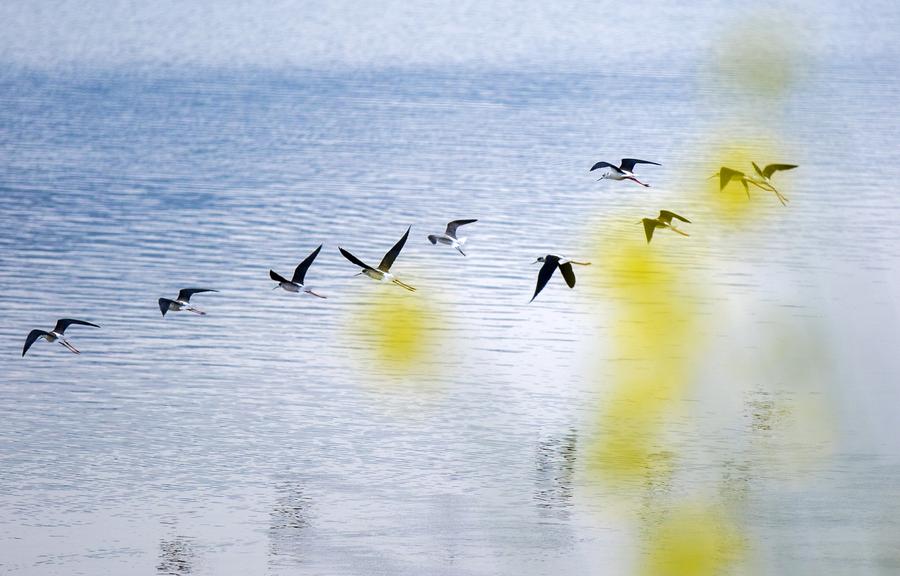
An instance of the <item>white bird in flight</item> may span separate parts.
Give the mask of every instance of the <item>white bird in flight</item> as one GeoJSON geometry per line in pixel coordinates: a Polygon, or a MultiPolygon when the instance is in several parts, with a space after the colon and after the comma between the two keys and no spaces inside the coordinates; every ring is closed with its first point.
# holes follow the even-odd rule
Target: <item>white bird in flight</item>
{"type": "Polygon", "coordinates": [[[179,291],[177,298],[173,300],[162,298],[158,300],[160,310],[164,317],[168,311],[188,311],[200,315],[206,315],[206,313],[190,304],[190,299],[193,294],[205,292],[217,292],[217,290],[200,288],[187,288],[179,291]]]}
{"type": "Polygon", "coordinates": [[[534,300],[547,284],[557,268],[559,269],[569,287],[574,288],[576,280],[572,266],[574,264],[585,266],[592,264],[589,262],[582,262],[569,259],[563,256],[549,254],[537,258],[534,263],[542,262],[543,264],[539,272],[535,290],[530,302],[534,300]]]}
{"type": "Polygon", "coordinates": [[[291,280],[286,279],[270,269],[269,274],[271,279],[279,283],[273,289],[281,288],[286,291],[295,293],[304,292],[320,298],[327,298],[304,286],[304,280],[307,271],[321,250],[322,245],[320,245],[301,262],[295,269],[291,280]]]}
{"type": "Polygon", "coordinates": [[[618,181],[625,180],[631,180],[645,187],[649,187],[649,185],[638,180],[633,172],[635,165],[639,164],[662,165],[658,163],[644,160],[629,158],[622,158],[619,166],[603,161],[597,162],[591,167],[590,171],[602,168],[610,168],[611,170],[603,174],[598,180],[609,179],[618,181]]]}
{"type": "Polygon", "coordinates": [[[372,267],[363,262],[348,251],[339,246],[339,250],[343,256],[351,262],[362,268],[362,271],[358,274],[363,274],[377,281],[389,281],[410,291],[415,291],[415,288],[404,283],[398,279],[390,272],[390,268],[402,249],[408,237],[411,227],[411,225],[402,237],[384,256],[377,268],[372,267]]]}
{"type": "Polygon", "coordinates": [[[86,321],[74,319],[59,319],[53,329],[49,332],[37,329],[32,330],[27,337],[23,349],[22,355],[23,357],[36,340],[43,338],[49,342],[59,341],[59,343],[75,354],[81,354],[70,342],[64,338],[64,332],[69,326],[73,324],[90,326],[99,328],[100,326],[86,321]]]}
{"type": "Polygon", "coordinates": [[[428,239],[434,246],[438,243],[449,245],[457,250],[464,256],[466,256],[462,249],[467,239],[466,237],[458,238],[456,235],[457,229],[461,226],[472,223],[477,222],[477,219],[463,219],[452,221],[448,223],[444,234],[438,235],[428,235],[428,239]]]}

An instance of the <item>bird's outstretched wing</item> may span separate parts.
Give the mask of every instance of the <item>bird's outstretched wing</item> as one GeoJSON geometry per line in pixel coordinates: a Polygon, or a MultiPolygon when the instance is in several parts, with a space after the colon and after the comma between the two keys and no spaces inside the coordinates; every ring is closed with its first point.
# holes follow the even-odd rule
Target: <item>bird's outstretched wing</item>
{"type": "Polygon", "coordinates": [[[635,164],[648,164],[660,166],[661,164],[655,162],[638,159],[628,158],[622,158],[620,164],[621,170],[626,171],[633,171],[635,164]]]}
{"type": "Polygon", "coordinates": [[[43,330],[35,329],[30,331],[26,339],[23,349],[22,355],[23,357],[36,340],[43,336],[48,336],[49,334],[43,330]]]}
{"type": "Polygon", "coordinates": [[[571,263],[567,262],[564,264],[560,264],[559,268],[567,284],[570,288],[574,288],[576,281],[575,275],[572,267],[571,263]]]}
{"type": "Polygon", "coordinates": [[[389,272],[390,268],[404,246],[409,234],[411,227],[411,225],[400,240],[386,253],[378,267],[379,270],[383,272],[389,272]]]}
{"type": "Polygon", "coordinates": [[[797,165],[783,164],[769,164],[763,169],[762,174],[766,179],[771,178],[775,171],[779,171],[790,170],[798,167],[797,165]]]}
{"type": "Polygon", "coordinates": [[[534,300],[547,284],[558,266],[559,260],[558,256],[547,255],[543,264],[539,272],[534,294],[530,302],[534,300]]]}
{"type": "Polygon", "coordinates": [[[686,223],[691,223],[691,221],[673,212],[666,210],[661,210],[658,219],[665,222],[667,221],[670,222],[674,218],[686,223]]]}
{"type": "Polygon", "coordinates": [[[648,243],[650,243],[655,229],[659,224],[656,220],[647,218],[643,218],[642,221],[644,228],[646,237],[648,243]]]}
{"type": "Polygon", "coordinates": [[[765,178],[765,176],[763,172],[759,167],[754,161],[751,161],[752,167],[753,165],[754,170],[760,177],[765,178]]]}
{"type": "Polygon", "coordinates": [[[270,268],[269,274],[270,278],[274,281],[281,283],[288,283],[288,281],[283,277],[272,270],[270,268]]]}
{"type": "Polygon", "coordinates": [[[351,262],[360,267],[364,269],[379,272],[363,262],[348,251],[340,247],[339,246],[339,250],[343,256],[351,262]]]}
{"type": "Polygon", "coordinates": [[[219,292],[213,289],[193,288],[187,288],[179,291],[177,299],[184,302],[189,302],[192,295],[197,293],[210,292],[219,292]]]}
{"type": "Polygon", "coordinates": [[[460,220],[455,220],[448,223],[445,234],[453,238],[456,238],[456,231],[460,226],[472,223],[477,222],[477,219],[462,219],[460,220]]]}
{"type": "Polygon", "coordinates": [[[159,298],[158,303],[162,316],[165,316],[169,309],[169,305],[175,301],[169,299],[163,298],[159,298]]]}
{"type": "Polygon", "coordinates": [[[293,274],[292,281],[302,285],[304,282],[305,274],[319,253],[323,245],[321,245],[307,256],[296,268],[293,274]]]}
{"type": "Polygon", "coordinates": [[[75,319],[59,319],[54,327],[53,331],[59,334],[63,334],[68,327],[73,324],[90,326],[99,328],[100,326],[89,322],[75,319]]]}
{"type": "Polygon", "coordinates": [[[592,166],[589,171],[593,171],[597,169],[606,167],[614,170],[620,173],[624,172],[619,168],[619,167],[607,162],[603,161],[599,161],[592,166]]]}
{"type": "MultiPolygon", "coordinates": [[[[720,169],[719,175],[720,179],[720,191],[724,190],[724,189],[733,178],[737,178],[742,180],[745,175],[744,173],[739,171],[728,168],[723,166],[720,169]]],[[[746,183],[744,183],[745,189],[746,187],[746,183]]]]}

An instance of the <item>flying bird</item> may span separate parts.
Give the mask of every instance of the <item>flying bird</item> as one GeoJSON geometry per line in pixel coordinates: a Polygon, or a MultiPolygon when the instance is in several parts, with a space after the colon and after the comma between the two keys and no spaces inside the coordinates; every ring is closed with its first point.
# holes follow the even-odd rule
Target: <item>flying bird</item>
{"type": "Polygon", "coordinates": [[[689,220],[673,212],[666,210],[661,210],[658,217],[654,219],[648,218],[644,218],[638,223],[642,223],[644,227],[647,242],[650,244],[655,228],[667,228],[675,232],[684,236],[689,236],[689,234],[679,229],[676,225],[672,223],[673,218],[689,224],[689,220]]]}
{"type": "Polygon", "coordinates": [[[362,271],[358,274],[363,274],[377,281],[389,281],[410,291],[415,291],[415,288],[404,283],[398,279],[390,272],[390,268],[404,246],[409,234],[411,225],[402,237],[384,256],[377,268],[372,267],[363,262],[348,251],[339,246],[339,250],[343,256],[351,262],[362,268],[362,271]]]}
{"type": "Polygon", "coordinates": [[[610,168],[611,170],[603,174],[598,180],[609,179],[619,181],[629,179],[645,187],[649,187],[649,185],[638,180],[633,173],[634,168],[636,164],[641,164],[662,165],[658,163],[644,160],[628,158],[622,158],[619,167],[604,161],[597,162],[591,167],[590,171],[602,168],[610,168]]]}
{"type": "Polygon", "coordinates": [[[190,299],[193,294],[208,292],[218,292],[217,290],[200,288],[187,288],[179,291],[177,298],[173,300],[162,298],[158,300],[160,310],[164,317],[168,311],[187,311],[206,316],[206,312],[199,310],[190,304],[190,299]]]}
{"type": "Polygon", "coordinates": [[[534,294],[530,302],[534,300],[547,284],[558,267],[567,284],[570,288],[574,288],[576,280],[572,266],[574,264],[585,266],[592,264],[589,262],[581,262],[572,260],[562,256],[549,254],[537,258],[534,263],[542,262],[543,264],[539,272],[534,294]]]}
{"type": "Polygon", "coordinates": [[[747,175],[743,172],[722,166],[719,172],[713,174],[710,178],[719,178],[720,191],[723,191],[728,185],[732,181],[740,182],[745,190],[748,198],[750,198],[749,185],[751,184],[763,190],[770,191],[775,190],[770,184],[747,175]]]}
{"type": "Polygon", "coordinates": [[[755,171],[764,183],[768,184],[771,189],[776,195],[783,205],[786,205],[788,199],[777,190],[771,182],[771,179],[775,172],[790,170],[798,167],[797,165],[783,164],[768,164],[762,171],[755,162],[751,162],[755,171]]]}
{"type": "Polygon", "coordinates": [[[37,329],[32,330],[28,335],[25,342],[22,353],[23,358],[29,349],[38,338],[43,338],[49,342],[59,341],[59,343],[75,354],[81,354],[70,342],[64,338],[64,332],[69,326],[74,324],[90,326],[99,328],[100,326],[86,321],[74,319],[59,319],[53,329],[49,332],[37,329]]]}
{"type": "Polygon", "coordinates": [[[434,246],[438,243],[451,246],[460,252],[464,256],[466,256],[461,247],[466,243],[466,237],[458,238],[456,235],[457,229],[461,226],[472,223],[477,222],[477,219],[463,219],[461,220],[455,220],[448,223],[445,233],[440,235],[428,235],[428,239],[434,246]]]}
{"type": "Polygon", "coordinates": [[[320,245],[301,262],[295,269],[291,280],[286,279],[270,269],[269,274],[271,279],[279,283],[273,289],[281,288],[286,291],[295,293],[304,292],[320,298],[327,298],[304,286],[304,279],[307,271],[321,250],[322,245],[320,245]]]}

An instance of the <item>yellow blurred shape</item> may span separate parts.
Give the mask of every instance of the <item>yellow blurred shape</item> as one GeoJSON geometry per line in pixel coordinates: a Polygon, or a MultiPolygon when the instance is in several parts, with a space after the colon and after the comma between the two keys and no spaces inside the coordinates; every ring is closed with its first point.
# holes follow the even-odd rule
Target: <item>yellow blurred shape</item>
{"type": "Polygon", "coordinates": [[[669,469],[659,463],[661,453],[666,453],[662,443],[665,424],[671,412],[676,409],[688,380],[690,363],[699,344],[693,317],[694,307],[681,275],[680,266],[671,261],[687,239],[661,229],[648,246],[641,227],[636,225],[633,229],[623,229],[621,239],[602,254],[609,281],[608,301],[614,306],[613,343],[615,361],[612,365],[612,387],[602,406],[601,433],[591,452],[591,465],[612,480],[643,482],[648,476],[669,469]]]}
{"type": "MultiPolygon", "coordinates": [[[[762,190],[748,183],[750,198],[742,185],[737,179],[732,179],[725,188],[720,190],[720,180],[717,176],[707,180],[704,191],[709,201],[708,206],[712,212],[709,217],[719,220],[729,228],[738,228],[751,227],[774,208],[782,208],[772,192],[762,190]]],[[[742,172],[748,177],[758,178],[750,162],[755,162],[761,167],[777,161],[778,155],[774,146],[767,142],[749,138],[744,141],[735,141],[723,142],[703,155],[715,162],[713,172],[719,172],[723,166],[742,172]]]]}
{"type": "Polygon", "coordinates": [[[354,331],[364,345],[371,347],[371,360],[376,368],[385,368],[393,370],[406,370],[423,366],[431,356],[440,322],[437,308],[419,294],[396,293],[384,291],[375,301],[367,305],[364,313],[355,314],[351,321],[354,331]]]}
{"type": "Polygon", "coordinates": [[[685,505],[662,514],[662,519],[648,531],[641,573],[647,576],[712,576],[725,573],[729,566],[740,558],[745,548],[744,538],[731,520],[717,508],[697,505],[685,505]]]}
{"type": "Polygon", "coordinates": [[[730,80],[739,88],[755,94],[774,96],[781,96],[790,88],[794,78],[799,52],[793,39],[797,34],[796,28],[785,18],[785,14],[768,14],[752,17],[738,25],[730,26],[722,36],[718,46],[717,59],[720,75],[730,80]]]}

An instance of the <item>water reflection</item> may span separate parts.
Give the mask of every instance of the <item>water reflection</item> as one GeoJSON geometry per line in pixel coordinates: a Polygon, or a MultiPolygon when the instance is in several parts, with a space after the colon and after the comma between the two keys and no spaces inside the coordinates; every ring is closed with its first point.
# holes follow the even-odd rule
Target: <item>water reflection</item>
{"type": "Polygon", "coordinates": [[[311,498],[305,493],[301,483],[284,483],[276,487],[276,498],[270,516],[270,526],[268,531],[270,561],[277,563],[279,558],[285,557],[293,562],[300,562],[303,557],[303,539],[310,522],[310,509],[312,502],[311,498]]]}
{"type": "Polygon", "coordinates": [[[573,485],[577,452],[577,443],[578,435],[576,429],[570,429],[567,433],[548,437],[538,442],[535,460],[535,484],[534,499],[542,514],[554,515],[561,519],[567,519],[572,505],[573,485]]]}
{"type": "Polygon", "coordinates": [[[193,539],[185,536],[177,536],[171,539],[164,539],[160,541],[159,560],[157,567],[157,573],[167,575],[178,576],[192,574],[195,562],[195,553],[193,545],[193,539]]]}
{"type": "Polygon", "coordinates": [[[747,499],[751,493],[754,478],[751,472],[753,468],[751,463],[736,456],[735,458],[727,459],[721,463],[721,477],[719,489],[720,498],[734,509],[748,505],[747,499]]]}

